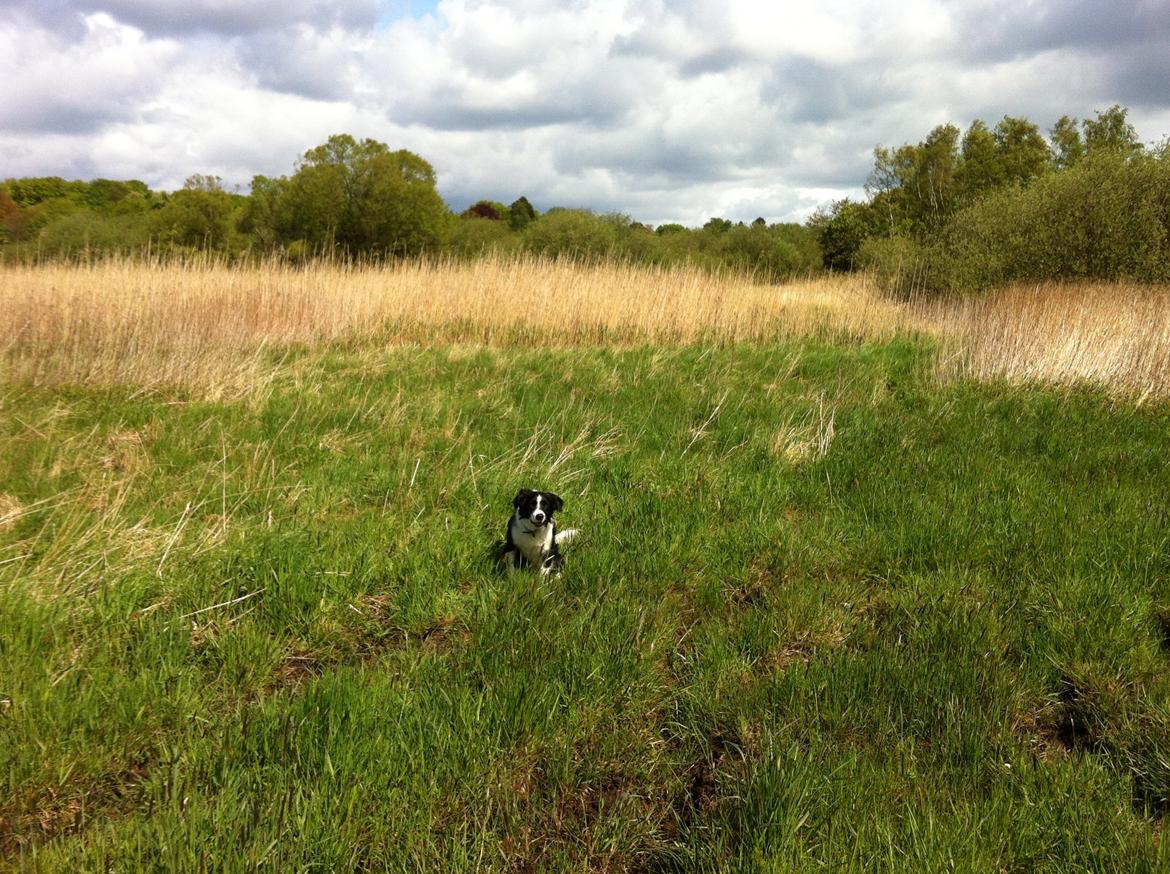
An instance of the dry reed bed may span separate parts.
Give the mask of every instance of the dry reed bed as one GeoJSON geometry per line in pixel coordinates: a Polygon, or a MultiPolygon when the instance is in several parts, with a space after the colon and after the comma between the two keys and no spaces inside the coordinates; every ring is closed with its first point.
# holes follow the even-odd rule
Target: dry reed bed
{"type": "Polygon", "coordinates": [[[940,360],[940,371],[944,376],[1058,384],[1090,383],[1142,398],[1170,396],[1170,287],[1119,283],[1049,283],[1039,285],[1010,287],[973,298],[917,307],[916,322],[926,329],[950,339],[940,360]]]}
{"type": "Polygon", "coordinates": [[[941,337],[940,371],[944,376],[1063,383],[1092,382],[1141,396],[1170,396],[1170,288],[1119,284],[1057,284],[1012,288],[960,301],[897,303],[881,297],[868,277],[819,277],[772,287],[735,275],[715,275],[694,269],[575,264],[519,257],[466,263],[353,266],[336,264],[233,266],[206,262],[149,264],[114,260],[78,266],[0,266],[0,381],[38,383],[119,383],[143,386],[186,385],[215,396],[253,389],[279,370],[277,350],[287,346],[353,339],[386,345],[435,342],[560,345],[606,343],[762,342],[784,336],[886,340],[900,333],[925,332],[941,337]]]}
{"type": "Polygon", "coordinates": [[[538,337],[542,344],[625,342],[761,341],[779,336],[840,335],[875,338],[892,336],[898,328],[898,308],[875,294],[869,284],[846,278],[819,278],[782,287],[760,285],[738,276],[715,276],[692,268],[655,269],[606,264],[590,266],[525,258],[448,264],[418,263],[384,267],[319,264],[299,269],[276,264],[236,267],[212,263],[166,264],[114,261],[77,266],[0,266],[0,364],[6,377],[41,383],[88,382],[146,385],[178,384],[226,389],[248,385],[264,377],[269,348],[357,338],[395,344],[440,339],[450,342],[507,343],[538,337]]]}

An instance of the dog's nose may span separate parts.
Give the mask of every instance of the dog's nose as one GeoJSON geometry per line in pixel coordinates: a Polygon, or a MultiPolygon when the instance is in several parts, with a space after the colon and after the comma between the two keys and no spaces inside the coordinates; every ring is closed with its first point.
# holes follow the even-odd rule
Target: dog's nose
{"type": "Polygon", "coordinates": [[[533,513],[532,518],[534,522],[538,524],[542,524],[546,517],[544,513],[539,511],[533,513]]]}

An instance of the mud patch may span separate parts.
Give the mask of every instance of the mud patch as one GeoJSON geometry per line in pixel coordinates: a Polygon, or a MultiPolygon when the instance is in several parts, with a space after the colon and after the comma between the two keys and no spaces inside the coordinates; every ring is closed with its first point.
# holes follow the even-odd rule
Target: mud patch
{"type": "MultiPolygon", "coordinates": [[[[1159,644],[1164,653],[1170,656],[1170,607],[1156,607],[1153,612],[1153,618],[1159,644]]],[[[3,511],[0,503],[0,520],[2,520],[3,511]]],[[[0,521],[0,529],[2,529],[2,521],[0,521]]]]}
{"type": "Polygon", "coordinates": [[[751,580],[733,588],[729,595],[731,603],[740,608],[748,608],[766,605],[768,594],[766,585],[771,575],[766,572],[758,578],[751,580]]]}
{"type": "Polygon", "coordinates": [[[1148,770],[1139,766],[1133,767],[1133,795],[1131,803],[1135,811],[1143,815],[1159,819],[1165,818],[1170,812],[1170,774],[1163,761],[1156,760],[1154,767],[1148,770]]]}
{"type": "Polygon", "coordinates": [[[270,689],[287,688],[297,688],[305,681],[320,676],[325,670],[327,666],[318,656],[304,649],[295,648],[280,663],[270,684],[270,689]]]}
{"type": "Polygon", "coordinates": [[[489,816],[509,871],[535,872],[559,870],[643,872],[673,870],[672,861],[685,855],[682,820],[694,821],[690,810],[709,810],[718,804],[725,787],[715,771],[736,757],[733,744],[717,737],[710,748],[689,761],[681,738],[669,732],[665,713],[654,712],[640,729],[630,734],[616,725],[612,728],[630,743],[613,746],[611,732],[572,746],[571,765],[566,769],[563,751],[520,748],[506,762],[487,792],[493,808],[489,816]]]}
{"type": "Polygon", "coordinates": [[[0,805],[0,858],[17,859],[24,853],[57,839],[81,833],[94,821],[130,813],[141,801],[144,785],[149,773],[149,762],[142,760],[100,777],[88,785],[76,781],[66,786],[50,787],[20,793],[0,805]]]}
{"type": "Polygon", "coordinates": [[[1028,733],[1034,754],[1041,760],[1056,755],[1084,754],[1098,757],[1102,766],[1129,776],[1132,782],[1131,806],[1138,815],[1160,819],[1170,814],[1170,764],[1162,752],[1170,743],[1166,725],[1158,719],[1129,712],[1121,697],[1126,690],[1110,679],[1095,683],[1066,676],[1046,706],[1039,713],[1017,722],[1017,729],[1028,733]]]}
{"type": "Polygon", "coordinates": [[[746,760],[745,744],[738,736],[718,733],[709,738],[707,755],[694,761],[685,771],[683,777],[683,792],[676,797],[672,806],[680,835],[695,825],[697,821],[711,814],[730,798],[726,786],[746,760]]]}
{"type": "Polygon", "coordinates": [[[1092,692],[1078,684],[1075,680],[1066,677],[1062,681],[1044,731],[1066,750],[1085,750],[1100,753],[1103,749],[1104,724],[1092,692]]]}
{"type": "Polygon", "coordinates": [[[538,770],[529,773],[537,778],[534,782],[522,780],[513,797],[520,805],[512,822],[503,824],[506,833],[499,843],[511,871],[540,872],[560,869],[567,865],[574,869],[593,871],[649,871],[648,862],[669,846],[677,831],[673,826],[669,804],[661,787],[646,783],[620,770],[605,772],[574,787],[541,785],[545,775],[538,770]],[[629,843],[612,843],[604,838],[605,822],[617,820],[633,828],[634,834],[628,835],[629,843]]]}
{"type": "Polygon", "coordinates": [[[439,616],[421,630],[412,630],[395,624],[388,596],[375,595],[364,598],[348,606],[360,618],[317,646],[300,641],[294,642],[269,679],[260,689],[261,697],[283,689],[297,689],[306,682],[338,668],[372,662],[390,652],[407,650],[430,653],[442,653],[469,640],[470,630],[461,619],[451,616],[439,616]]]}
{"type": "Polygon", "coordinates": [[[1103,750],[1103,720],[1093,704],[1093,697],[1082,684],[1070,677],[1064,677],[1048,702],[1039,711],[1025,715],[1015,720],[1015,731],[1027,737],[1033,754],[1040,759],[1077,752],[1099,752],[1103,750]]]}
{"type": "Polygon", "coordinates": [[[440,615],[424,627],[412,629],[401,624],[391,599],[388,595],[374,594],[362,597],[349,606],[358,619],[349,627],[345,645],[353,657],[375,657],[388,650],[417,647],[440,651],[445,650],[458,643],[465,643],[470,638],[470,630],[461,618],[451,615],[440,615]]]}

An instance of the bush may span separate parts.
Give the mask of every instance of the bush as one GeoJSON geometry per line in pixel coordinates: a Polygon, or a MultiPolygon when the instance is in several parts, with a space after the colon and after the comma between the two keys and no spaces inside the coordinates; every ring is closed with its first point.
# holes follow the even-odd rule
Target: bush
{"type": "Polygon", "coordinates": [[[1127,279],[1141,281],[1170,281],[1170,159],[1165,155],[1142,155],[1135,157],[1103,153],[1087,156],[1072,168],[1034,180],[1027,189],[1012,188],[997,192],[955,214],[941,238],[941,250],[948,262],[942,284],[960,290],[974,290],[1005,282],[1056,279],[1127,279]]]}
{"type": "Polygon", "coordinates": [[[810,219],[809,226],[816,234],[825,267],[831,270],[850,271],[859,266],[857,260],[862,244],[876,234],[880,223],[876,208],[871,203],[860,203],[845,199],[833,204],[828,212],[820,212],[810,219]]]}
{"type": "Polygon", "coordinates": [[[461,258],[476,257],[487,254],[512,252],[519,248],[521,240],[520,235],[511,230],[507,223],[479,218],[464,218],[455,222],[448,242],[450,253],[461,258]]]}
{"type": "Polygon", "coordinates": [[[765,227],[738,225],[722,233],[719,244],[719,253],[722,263],[731,268],[754,273],[760,280],[773,281],[781,279],[801,270],[803,266],[801,256],[795,246],[782,239],[765,227]]]}
{"type": "Polygon", "coordinates": [[[524,233],[524,247],[530,252],[555,258],[566,257],[584,260],[591,260],[606,257],[612,254],[618,239],[618,230],[614,223],[585,210],[554,209],[529,224],[524,233]]]}
{"type": "Polygon", "coordinates": [[[148,221],[145,214],[107,214],[92,210],[79,210],[64,215],[46,224],[37,237],[36,246],[40,255],[54,257],[73,257],[102,253],[133,253],[146,247],[149,237],[148,221]]]}

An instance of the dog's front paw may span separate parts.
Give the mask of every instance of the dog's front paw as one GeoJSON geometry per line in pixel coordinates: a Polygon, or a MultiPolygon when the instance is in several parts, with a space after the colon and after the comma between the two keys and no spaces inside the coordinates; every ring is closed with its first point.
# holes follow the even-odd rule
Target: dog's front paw
{"type": "Polygon", "coordinates": [[[555,537],[555,540],[558,546],[570,543],[573,539],[581,534],[581,529],[568,529],[558,532],[555,537]]]}

